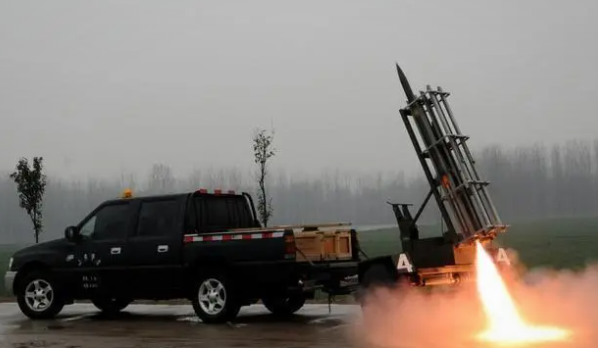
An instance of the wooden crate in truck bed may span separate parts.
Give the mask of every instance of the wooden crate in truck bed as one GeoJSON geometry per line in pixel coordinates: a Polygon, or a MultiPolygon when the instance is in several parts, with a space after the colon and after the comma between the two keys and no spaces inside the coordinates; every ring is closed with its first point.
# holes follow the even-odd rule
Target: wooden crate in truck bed
{"type": "Polygon", "coordinates": [[[311,225],[283,226],[293,229],[294,233],[296,246],[298,250],[296,254],[296,260],[299,262],[308,262],[344,260],[350,260],[352,256],[351,229],[350,224],[332,223],[331,224],[311,225]]]}
{"type": "Polygon", "coordinates": [[[296,261],[301,262],[336,261],[351,260],[353,251],[352,247],[351,232],[352,228],[350,223],[325,223],[323,224],[291,225],[279,225],[266,228],[233,229],[228,231],[243,231],[248,232],[254,230],[258,231],[273,230],[293,230],[297,249],[296,256],[296,261]]]}

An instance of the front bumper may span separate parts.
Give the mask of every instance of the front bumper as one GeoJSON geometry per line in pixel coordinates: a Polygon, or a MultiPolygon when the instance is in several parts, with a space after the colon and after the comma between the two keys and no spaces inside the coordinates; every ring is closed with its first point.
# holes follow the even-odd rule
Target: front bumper
{"type": "Polygon", "coordinates": [[[7,295],[12,296],[13,294],[13,288],[14,282],[16,275],[17,272],[11,271],[7,271],[4,280],[5,288],[7,295]]]}

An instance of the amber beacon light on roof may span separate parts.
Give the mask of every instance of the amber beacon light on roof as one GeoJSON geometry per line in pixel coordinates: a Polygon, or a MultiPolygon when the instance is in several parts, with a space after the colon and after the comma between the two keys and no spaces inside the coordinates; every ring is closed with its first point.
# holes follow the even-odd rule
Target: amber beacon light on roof
{"type": "Polygon", "coordinates": [[[128,198],[132,198],[133,194],[132,190],[128,188],[122,191],[121,198],[125,199],[128,198]]]}

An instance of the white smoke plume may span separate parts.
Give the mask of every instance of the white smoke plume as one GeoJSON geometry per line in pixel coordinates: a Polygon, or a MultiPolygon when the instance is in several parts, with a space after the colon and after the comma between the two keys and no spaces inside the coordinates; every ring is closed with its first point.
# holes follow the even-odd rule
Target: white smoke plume
{"type": "MultiPolygon", "coordinates": [[[[492,344],[477,341],[475,336],[486,328],[486,318],[474,283],[452,288],[435,288],[427,289],[402,286],[391,289],[382,288],[376,289],[367,295],[361,318],[355,322],[350,334],[360,346],[371,348],[381,347],[386,348],[472,348],[493,347],[492,344]]],[[[572,331],[569,341],[548,345],[544,344],[521,346],[522,347],[560,347],[593,348],[598,347],[598,265],[591,265],[580,271],[540,269],[526,270],[524,266],[517,262],[516,253],[510,252],[513,272],[508,273],[503,277],[516,304],[518,309],[525,320],[531,324],[555,326],[572,331]]]]}

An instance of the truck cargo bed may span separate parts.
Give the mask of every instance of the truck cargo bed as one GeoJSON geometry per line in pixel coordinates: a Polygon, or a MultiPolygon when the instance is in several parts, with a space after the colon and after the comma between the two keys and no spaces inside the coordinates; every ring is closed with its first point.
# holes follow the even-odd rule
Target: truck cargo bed
{"type": "Polygon", "coordinates": [[[296,257],[296,262],[315,262],[338,261],[345,261],[353,259],[353,253],[352,228],[350,223],[323,223],[321,224],[287,225],[280,225],[264,228],[233,229],[226,232],[250,232],[254,230],[262,232],[288,230],[293,230],[297,250],[296,257]]]}
{"type": "Polygon", "coordinates": [[[306,262],[349,260],[352,258],[351,236],[351,231],[319,231],[299,232],[295,233],[295,238],[297,250],[296,260],[300,262],[306,262]]]}

